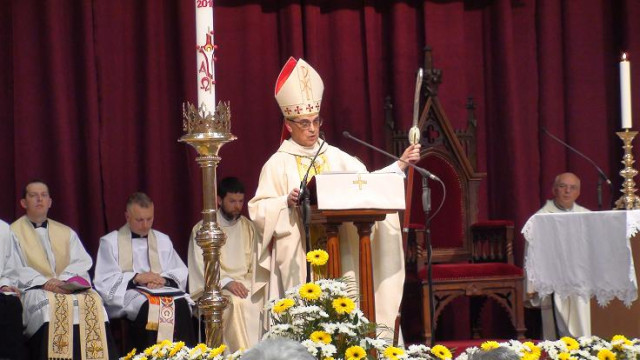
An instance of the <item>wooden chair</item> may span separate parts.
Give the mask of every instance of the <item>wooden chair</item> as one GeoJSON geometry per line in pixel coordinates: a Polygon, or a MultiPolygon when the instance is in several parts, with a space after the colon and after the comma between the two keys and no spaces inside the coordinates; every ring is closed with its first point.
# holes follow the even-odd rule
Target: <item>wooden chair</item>
{"type": "MultiPolygon", "coordinates": [[[[523,275],[522,269],[514,265],[512,248],[513,234],[513,222],[504,220],[477,221],[477,199],[479,182],[486,174],[475,171],[475,119],[470,105],[469,129],[463,133],[456,134],[448,120],[438,100],[437,89],[440,82],[440,71],[431,67],[431,52],[427,48],[423,93],[424,101],[418,126],[421,133],[421,158],[417,165],[426,169],[439,177],[446,186],[446,198],[440,210],[430,222],[431,243],[433,250],[432,282],[433,296],[429,296],[427,269],[421,264],[425,260],[423,248],[427,234],[425,230],[425,216],[421,203],[422,186],[419,175],[408,179],[407,198],[404,227],[407,236],[408,248],[407,268],[416,270],[422,284],[422,314],[424,326],[423,336],[430,345],[437,324],[437,320],[444,308],[459,296],[486,297],[493,299],[506,310],[519,339],[524,338],[523,275]],[[434,303],[434,329],[431,328],[431,317],[429,309],[431,298],[434,303]]],[[[432,213],[443,200],[442,186],[430,179],[432,213]]],[[[396,132],[393,137],[394,150],[398,153],[408,145],[406,132],[396,132]]],[[[471,318],[471,328],[475,329],[484,301],[472,301],[471,318]]]]}

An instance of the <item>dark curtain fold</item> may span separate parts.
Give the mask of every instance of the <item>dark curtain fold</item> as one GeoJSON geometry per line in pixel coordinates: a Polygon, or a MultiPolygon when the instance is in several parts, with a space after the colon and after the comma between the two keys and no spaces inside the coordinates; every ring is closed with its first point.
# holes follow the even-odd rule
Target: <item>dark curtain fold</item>
{"type": "MultiPolygon", "coordinates": [[[[444,71],[438,95],[455,129],[467,127],[467,97],[474,98],[478,123],[478,171],[487,172],[479,200],[480,218],[513,218],[518,230],[549,194],[554,175],[570,170],[582,177],[581,205],[597,209],[596,185],[599,177],[591,165],[542,133],[543,127],[592,158],[614,182],[613,190],[604,185],[604,208],[619,196],[621,144],[615,133],[620,127],[618,60],[623,49],[629,52],[632,65],[632,93],[636,99],[640,93],[640,73],[636,59],[640,58],[640,4],[636,1],[485,0],[481,1],[278,1],[220,0],[215,9],[217,99],[231,102],[233,132],[239,139],[222,147],[218,176],[237,175],[246,183],[249,199],[255,190],[261,166],[277,147],[282,121],[273,97],[274,81],[288,56],[303,57],[322,74],[326,86],[323,107],[327,141],[358,156],[373,169],[390,163],[386,158],[340,136],[343,130],[381,147],[385,145],[384,98],[390,95],[397,129],[408,129],[411,123],[413,90],[417,68],[423,64],[423,48],[428,45],[433,49],[433,64],[444,71]]],[[[51,217],[76,228],[90,253],[96,254],[99,236],[122,225],[125,200],[132,191],[146,191],[156,202],[156,228],[171,235],[185,260],[189,230],[201,215],[200,171],[194,160],[195,152],[177,141],[182,134],[182,102],[195,102],[194,10],[192,1],[164,0],[63,1],[0,0],[0,157],[5,169],[0,174],[0,216],[10,222],[22,213],[17,203],[26,180],[39,177],[49,183],[54,201],[51,217]]],[[[523,239],[517,237],[516,260],[522,264],[523,239]]],[[[637,101],[633,101],[634,115],[639,113],[637,101]]]]}

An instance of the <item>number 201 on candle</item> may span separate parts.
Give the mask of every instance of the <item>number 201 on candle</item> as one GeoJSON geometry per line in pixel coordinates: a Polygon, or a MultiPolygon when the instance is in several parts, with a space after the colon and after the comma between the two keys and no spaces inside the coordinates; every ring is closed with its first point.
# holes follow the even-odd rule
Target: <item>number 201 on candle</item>
{"type": "Polygon", "coordinates": [[[208,7],[213,7],[213,0],[197,0],[196,2],[196,6],[197,8],[208,7]]]}

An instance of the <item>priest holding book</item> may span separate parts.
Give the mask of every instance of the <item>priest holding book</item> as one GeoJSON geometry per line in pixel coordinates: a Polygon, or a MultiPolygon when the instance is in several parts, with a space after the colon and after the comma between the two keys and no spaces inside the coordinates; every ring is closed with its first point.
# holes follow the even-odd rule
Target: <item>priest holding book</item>
{"type": "Polygon", "coordinates": [[[52,205],[52,201],[47,184],[39,180],[33,180],[26,185],[20,204],[26,214],[11,224],[15,251],[19,261],[10,263],[10,269],[6,276],[17,281],[19,288],[23,293],[23,320],[31,359],[118,359],[105,323],[107,318],[100,296],[90,288],[90,278],[88,272],[92,265],[92,261],[75,231],[63,224],[48,218],[48,212],[52,205]]]}
{"type": "Polygon", "coordinates": [[[125,214],[126,224],[101,238],[96,262],[95,279],[96,288],[103,298],[110,318],[126,317],[130,321],[131,344],[140,351],[163,340],[176,341],[183,341],[189,346],[195,345],[195,337],[191,320],[191,306],[193,302],[185,292],[188,273],[188,269],[175,250],[170,238],[166,235],[152,228],[154,217],[154,203],[145,193],[137,192],[128,197],[125,214]]]}

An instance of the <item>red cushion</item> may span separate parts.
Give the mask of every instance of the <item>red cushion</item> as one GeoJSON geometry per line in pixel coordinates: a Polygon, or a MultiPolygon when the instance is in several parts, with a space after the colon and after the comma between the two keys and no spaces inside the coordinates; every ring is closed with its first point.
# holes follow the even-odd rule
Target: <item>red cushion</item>
{"type": "MultiPolygon", "coordinates": [[[[439,280],[467,279],[506,276],[511,276],[516,277],[523,276],[523,270],[515,265],[504,263],[479,263],[475,264],[463,263],[453,263],[449,264],[434,264],[432,267],[432,280],[439,280]]],[[[427,276],[426,267],[420,271],[419,276],[421,280],[426,280],[427,276]]]]}

